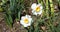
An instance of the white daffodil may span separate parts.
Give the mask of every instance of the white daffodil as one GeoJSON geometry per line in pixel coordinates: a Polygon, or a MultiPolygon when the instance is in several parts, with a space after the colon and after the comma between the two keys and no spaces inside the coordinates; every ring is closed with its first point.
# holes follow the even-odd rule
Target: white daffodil
{"type": "Polygon", "coordinates": [[[25,15],[27,16],[22,16],[20,22],[24,27],[27,27],[31,25],[32,21],[32,19],[30,15],[25,15]]]}
{"type": "Polygon", "coordinates": [[[39,4],[33,3],[31,7],[33,15],[34,14],[35,15],[39,14],[40,16],[42,14],[42,10],[43,8],[41,4],[39,4]]]}

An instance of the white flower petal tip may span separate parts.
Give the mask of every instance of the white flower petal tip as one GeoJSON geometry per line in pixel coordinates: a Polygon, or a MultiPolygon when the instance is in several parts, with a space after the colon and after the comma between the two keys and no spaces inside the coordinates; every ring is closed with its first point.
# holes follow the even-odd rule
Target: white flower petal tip
{"type": "Polygon", "coordinates": [[[43,7],[40,3],[38,4],[34,3],[34,5],[33,3],[31,7],[33,15],[39,15],[37,14],[41,15],[42,13],[43,7]]]}
{"type": "Polygon", "coordinates": [[[26,16],[22,16],[20,22],[24,27],[27,27],[31,25],[32,21],[32,19],[30,15],[24,15],[26,16]]]}
{"type": "Polygon", "coordinates": [[[35,9],[35,8],[37,4],[35,3],[34,2],[31,6],[31,9],[35,9]]]}

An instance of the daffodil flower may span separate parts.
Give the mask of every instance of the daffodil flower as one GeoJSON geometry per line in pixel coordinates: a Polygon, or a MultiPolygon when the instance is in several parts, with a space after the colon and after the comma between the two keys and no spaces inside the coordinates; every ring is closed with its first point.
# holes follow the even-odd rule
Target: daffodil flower
{"type": "Polygon", "coordinates": [[[30,15],[25,15],[27,16],[22,16],[20,22],[24,27],[27,27],[31,25],[32,21],[32,19],[30,15]]]}
{"type": "Polygon", "coordinates": [[[37,14],[41,15],[42,14],[42,10],[43,8],[41,4],[40,3],[38,4],[34,3],[31,5],[32,13],[35,15],[39,15],[37,14]]]}

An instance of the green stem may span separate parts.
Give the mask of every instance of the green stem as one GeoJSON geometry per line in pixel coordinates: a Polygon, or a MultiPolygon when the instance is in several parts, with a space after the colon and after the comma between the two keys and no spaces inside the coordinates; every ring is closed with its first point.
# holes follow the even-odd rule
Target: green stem
{"type": "Polygon", "coordinates": [[[54,28],[53,21],[50,17],[49,24],[52,31],[52,32],[56,32],[54,31],[55,29],[54,28]]]}
{"type": "Polygon", "coordinates": [[[49,13],[48,12],[49,10],[48,5],[49,7],[48,2],[48,0],[46,0],[46,11],[47,19],[49,17],[49,13]]]}
{"type": "Polygon", "coordinates": [[[52,0],[49,0],[50,4],[51,12],[51,16],[54,16],[54,9],[52,0]]]}

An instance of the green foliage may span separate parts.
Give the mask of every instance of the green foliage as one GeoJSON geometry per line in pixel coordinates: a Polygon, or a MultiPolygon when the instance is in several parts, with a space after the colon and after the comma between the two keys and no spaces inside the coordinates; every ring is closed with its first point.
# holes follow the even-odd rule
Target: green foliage
{"type": "Polygon", "coordinates": [[[3,8],[0,7],[0,12],[3,12],[3,8]]]}
{"type": "Polygon", "coordinates": [[[20,20],[20,14],[21,12],[24,8],[24,3],[23,5],[24,1],[22,0],[2,0],[2,4],[3,3],[5,4],[1,5],[2,9],[1,7],[0,10],[1,12],[3,7],[4,8],[5,14],[5,18],[7,25],[9,25],[11,28],[13,26],[15,19],[16,21],[20,20]]]}
{"type": "MultiPolygon", "coordinates": [[[[39,14],[38,16],[34,16],[33,14],[32,17],[34,21],[34,18],[36,18],[36,22],[32,23],[32,25],[29,28],[27,28],[27,30],[28,32],[46,32],[47,31],[47,32],[60,32],[60,24],[57,27],[56,26],[54,26],[54,24],[53,24],[55,21],[56,20],[55,13],[54,13],[54,3],[53,3],[53,0],[37,0],[37,3],[41,3],[43,7],[43,13],[41,17],[39,14]],[[43,26],[47,29],[44,30],[41,27],[43,27],[43,26]]],[[[31,6],[28,2],[28,5],[26,5],[26,3],[24,2],[25,0],[2,0],[2,2],[0,2],[0,11],[4,11],[5,12],[5,20],[6,20],[6,24],[9,25],[10,27],[13,27],[13,25],[15,20],[18,21],[19,20],[20,21],[21,13],[23,10],[29,10],[29,9],[27,9],[27,8],[29,5],[31,6]]],[[[60,0],[56,0],[60,6],[60,0]]],[[[34,1],[34,0],[31,1],[34,1]]],[[[28,1],[29,1],[29,0],[28,1]]],[[[31,3],[32,4],[32,3],[31,3]]],[[[27,13],[27,12],[26,13],[27,13]]],[[[60,22],[59,22],[60,23],[60,22]]]]}
{"type": "MultiPolygon", "coordinates": [[[[30,32],[31,31],[31,32],[59,32],[60,29],[57,28],[57,27],[55,27],[53,23],[55,22],[55,19],[57,19],[55,18],[55,13],[54,13],[54,5],[52,0],[38,0],[38,3],[41,3],[43,5],[43,14],[42,17],[41,16],[37,16],[37,18],[35,17],[37,21],[36,21],[35,26],[34,25],[30,27],[30,29],[28,30],[30,32]],[[41,26],[43,27],[43,26],[46,26],[45,28],[47,29],[48,28],[49,29],[44,31],[42,28],[40,28],[41,26]],[[34,29],[32,30],[32,29],[34,29]],[[40,18],[39,18],[40,17],[40,18]],[[34,28],[33,28],[34,27],[34,28]],[[31,28],[32,28],[32,29],[31,28]]],[[[60,23],[60,22],[59,22],[60,23]]]]}

